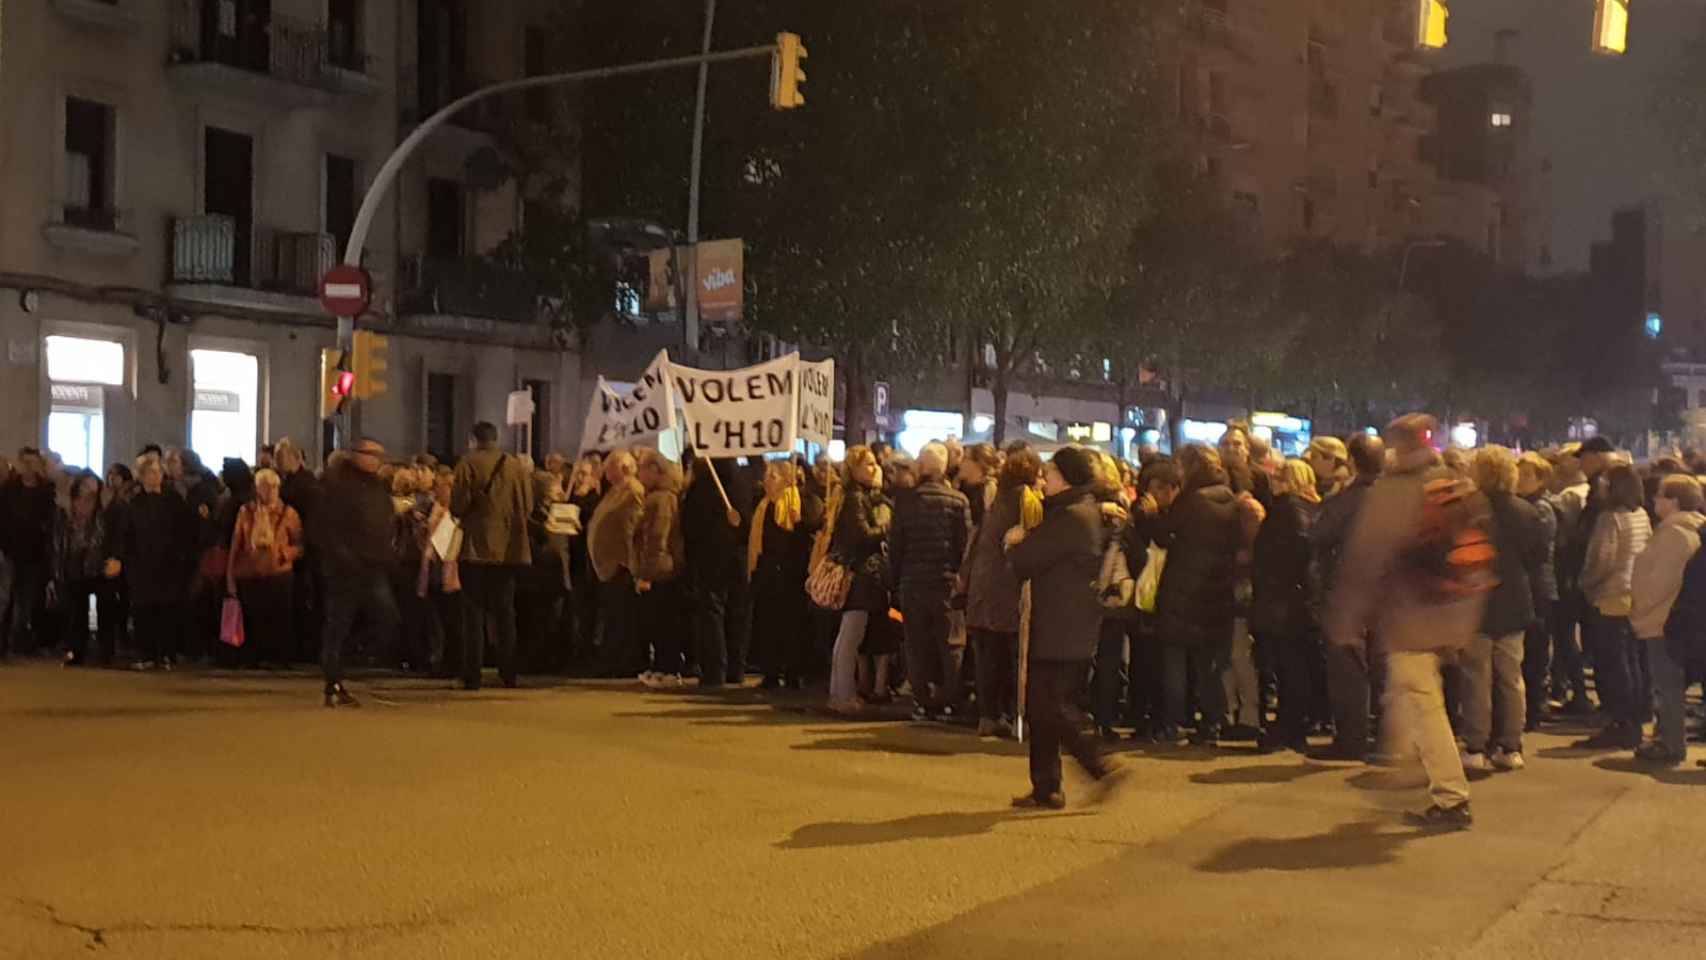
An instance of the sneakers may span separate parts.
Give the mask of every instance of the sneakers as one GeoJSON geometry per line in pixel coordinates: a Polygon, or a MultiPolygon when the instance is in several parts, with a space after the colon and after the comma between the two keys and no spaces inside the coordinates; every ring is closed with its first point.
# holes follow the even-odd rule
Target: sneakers
{"type": "Polygon", "coordinates": [[[1485,753],[1478,751],[1462,751],[1461,756],[1462,766],[1466,773],[1488,773],[1492,771],[1493,767],[1485,753]]]}
{"type": "Polygon", "coordinates": [[[353,697],[342,684],[328,684],[324,692],[324,706],[328,708],[342,707],[357,708],[361,706],[360,701],[353,697]]]}
{"type": "Polygon", "coordinates": [[[1525,763],[1523,755],[1520,750],[1513,750],[1495,749],[1492,753],[1490,758],[1492,766],[1497,770],[1509,772],[1519,771],[1525,768],[1525,763]]]}
{"type": "Polygon", "coordinates": [[[647,687],[653,687],[657,685],[662,678],[662,674],[649,670],[640,673],[637,677],[638,682],[647,687]]]}
{"type": "Polygon", "coordinates": [[[1444,831],[1466,830],[1472,825],[1473,819],[1469,802],[1466,801],[1458,806],[1447,808],[1436,804],[1421,812],[1407,815],[1407,819],[1412,824],[1427,830],[1444,831]]]}
{"type": "Polygon", "coordinates": [[[1030,809],[1063,810],[1066,805],[1064,795],[1058,791],[1044,796],[1038,796],[1034,794],[1026,794],[1012,799],[1012,807],[1016,809],[1030,809]]]}
{"type": "Polygon", "coordinates": [[[156,666],[155,661],[137,661],[132,664],[132,669],[139,672],[145,672],[153,670],[156,666]]]}
{"type": "Polygon", "coordinates": [[[1673,753],[1657,741],[1650,741],[1635,749],[1634,754],[1635,758],[1644,765],[1665,768],[1674,768],[1680,766],[1686,759],[1686,750],[1682,753],[1673,753]]]}

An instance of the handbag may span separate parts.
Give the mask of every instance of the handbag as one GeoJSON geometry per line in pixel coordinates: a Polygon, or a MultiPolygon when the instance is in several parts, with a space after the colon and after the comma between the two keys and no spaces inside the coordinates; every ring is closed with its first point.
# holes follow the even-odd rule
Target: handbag
{"type": "Polygon", "coordinates": [[[1167,550],[1152,544],[1148,548],[1146,563],[1136,582],[1136,605],[1139,610],[1148,613],[1156,613],[1159,588],[1166,560],[1167,550]]]}
{"type": "Polygon", "coordinates": [[[853,570],[824,553],[811,567],[805,585],[808,598],[820,608],[831,611],[841,611],[845,606],[855,578],[853,570]]]}
{"type": "Polygon", "coordinates": [[[222,610],[220,636],[221,642],[234,648],[241,648],[246,641],[242,607],[239,599],[235,597],[227,597],[224,601],[222,610]]]}
{"type": "Polygon", "coordinates": [[[1130,573],[1123,546],[1116,537],[1108,546],[1103,558],[1101,570],[1097,583],[1098,598],[1107,615],[1136,614],[1136,583],[1130,573]]]}

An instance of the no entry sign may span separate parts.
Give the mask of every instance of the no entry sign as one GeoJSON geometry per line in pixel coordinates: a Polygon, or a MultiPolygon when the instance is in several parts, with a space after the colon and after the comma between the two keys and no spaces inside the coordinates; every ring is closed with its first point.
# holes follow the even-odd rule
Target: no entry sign
{"type": "Polygon", "coordinates": [[[365,310],[370,300],[371,288],[369,277],[362,268],[339,264],[327,272],[321,283],[321,303],[328,313],[340,317],[355,317],[365,310]]]}

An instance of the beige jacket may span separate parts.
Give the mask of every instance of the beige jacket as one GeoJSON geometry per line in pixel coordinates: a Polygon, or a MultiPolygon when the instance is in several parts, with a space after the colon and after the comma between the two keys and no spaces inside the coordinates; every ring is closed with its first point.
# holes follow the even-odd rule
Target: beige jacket
{"type": "Polygon", "coordinates": [[[594,513],[587,531],[587,546],[594,571],[600,582],[609,582],[616,579],[625,569],[632,571],[632,544],[643,510],[644,491],[638,480],[630,478],[622,484],[614,485],[605,492],[594,513]]]}
{"type": "Polygon", "coordinates": [[[1692,512],[1679,512],[1662,521],[1645,549],[1633,560],[1631,625],[1638,639],[1662,638],[1666,621],[1681,589],[1685,566],[1701,545],[1700,527],[1706,524],[1706,515],[1692,512]]]}
{"type": "Polygon", "coordinates": [[[460,561],[465,564],[499,564],[513,566],[529,566],[532,562],[527,523],[534,506],[531,470],[521,457],[505,454],[494,444],[470,452],[456,467],[450,510],[462,524],[464,543],[460,561]]]}

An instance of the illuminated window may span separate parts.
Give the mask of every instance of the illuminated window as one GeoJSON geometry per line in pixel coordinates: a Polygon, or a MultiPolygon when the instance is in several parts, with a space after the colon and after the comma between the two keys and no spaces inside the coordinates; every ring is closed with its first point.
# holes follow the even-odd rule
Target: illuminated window
{"type": "Polygon", "coordinates": [[[259,368],[257,356],[244,353],[199,349],[190,351],[194,385],[190,429],[190,446],[210,469],[217,471],[221,462],[229,456],[252,464],[256,457],[259,432],[259,368]]]}
{"type": "Polygon", "coordinates": [[[1490,115],[1490,122],[1492,127],[1499,128],[1510,128],[1513,124],[1513,118],[1510,113],[1502,112],[1495,112],[1490,115]]]}

